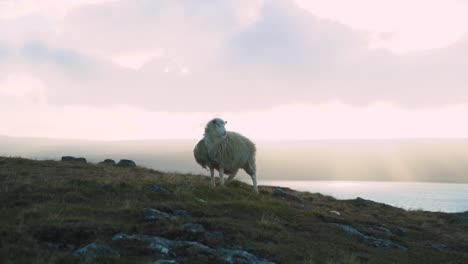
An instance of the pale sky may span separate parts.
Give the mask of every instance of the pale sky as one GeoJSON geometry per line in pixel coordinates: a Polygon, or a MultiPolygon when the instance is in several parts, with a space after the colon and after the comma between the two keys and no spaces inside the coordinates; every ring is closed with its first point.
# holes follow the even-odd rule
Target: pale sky
{"type": "Polygon", "coordinates": [[[46,0],[26,1],[0,0],[0,135],[28,137],[48,137],[108,140],[136,139],[197,138],[202,137],[204,124],[213,117],[222,117],[228,121],[227,128],[257,139],[388,138],[464,138],[468,136],[468,73],[468,0],[396,0],[392,1],[370,0],[341,1],[335,0],[217,0],[209,1],[187,0],[46,0]]]}

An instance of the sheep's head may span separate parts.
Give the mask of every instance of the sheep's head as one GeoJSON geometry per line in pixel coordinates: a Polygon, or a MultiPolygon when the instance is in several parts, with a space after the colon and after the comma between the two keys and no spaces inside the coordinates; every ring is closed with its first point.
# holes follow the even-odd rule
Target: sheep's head
{"type": "Polygon", "coordinates": [[[228,122],[216,117],[215,119],[213,119],[207,124],[205,129],[205,133],[207,133],[211,136],[219,137],[223,137],[226,136],[227,132],[225,128],[225,124],[228,122]]]}

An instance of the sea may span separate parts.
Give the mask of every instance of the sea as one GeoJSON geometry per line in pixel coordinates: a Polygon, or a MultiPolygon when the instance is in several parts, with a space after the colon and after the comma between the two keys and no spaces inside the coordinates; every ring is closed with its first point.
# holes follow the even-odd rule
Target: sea
{"type": "Polygon", "coordinates": [[[280,186],[302,191],[327,195],[340,199],[354,199],[359,197],[409,210],[421,210],[437,212],[463,212],[468,211],[468,184],[440,183],[402,182],[352,181],[267,181],[259,181],[260,185],[280,186]]]}

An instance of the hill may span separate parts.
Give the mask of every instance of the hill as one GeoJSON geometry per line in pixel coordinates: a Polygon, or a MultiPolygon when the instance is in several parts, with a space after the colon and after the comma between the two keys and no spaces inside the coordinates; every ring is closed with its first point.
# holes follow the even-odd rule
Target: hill
{"type": "Polygon", "coordinates": [[[72,162],[39,161],[16,158],[0,158],[0,263],[305,263],[468,263],[468,213],[436,213],[420,211],[408,211],[362,199],[339,200],[326,196],[260,185],[260,195],[255,195],[249,185],[236,181],[224,189],[210,189],[208,177],[200,175],[167,173],[140,167],[132,168],[72,162]]]}

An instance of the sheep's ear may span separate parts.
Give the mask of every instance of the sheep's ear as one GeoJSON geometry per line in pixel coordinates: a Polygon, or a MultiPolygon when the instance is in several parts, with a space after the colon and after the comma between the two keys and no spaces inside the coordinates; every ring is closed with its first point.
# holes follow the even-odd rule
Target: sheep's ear
{"type": "Polygon", "coordinates": [[[212,120],[211,124],[212,122],[212,124],[216,124],[216,120],[212,120]]]}

